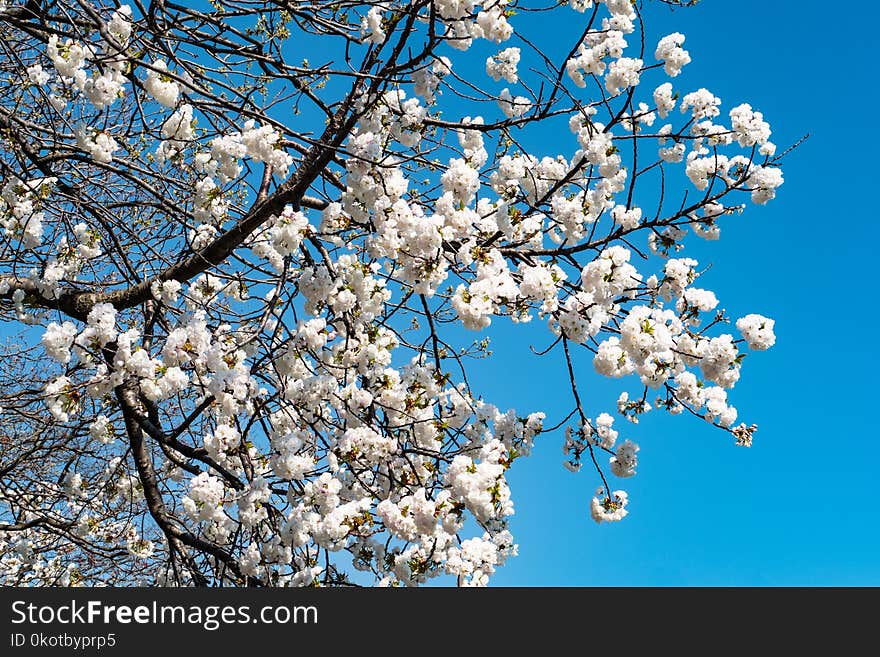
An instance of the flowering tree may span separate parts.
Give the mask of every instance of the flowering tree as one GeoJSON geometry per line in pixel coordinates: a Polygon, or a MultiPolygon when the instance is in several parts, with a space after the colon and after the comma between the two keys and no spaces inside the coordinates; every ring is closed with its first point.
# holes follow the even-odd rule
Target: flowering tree
{"type": "Polygon", "coordinates": [[[756,427],[738,422],[727,393],[739,379],[744,350],[773,346],[773,320],[754,314],[729,319],[712,292],[695,286],[700,265],[680,252],[687,232],[714,241],[728,216],[772,199],[783,180],[767,122],[746,103],[726,110],[707,88],[678,90],[672,81],[690,60],[682,34],[650,35],[642,16],[666,7],[621,0],[528,1],[422,0],[376,2],[217,0],[195,7],[167,0],[118,6],[87,0],[39,0],[0,6],[0,224],[0,315],[9,329],[0,372],[0,578],[15,584],[418,584],[443,574],[459,584],[483,584],[516,548],[507,523],[514,508],[504,474],[542,432],[564,431],[565,466],[577,472],[584,464],[599,488],[589,507],[597,523],[626,517],[628,497],[612,480],[636,474],[638,446],[618,437],[613,412],[634,423],[650,408],[702,418],[747,447],[756,427]],[[499,410],[467,384],[470,359],[486,355],[486,338],[499,320],[546,324],[546,358],[563,358],[571,378],[556,383],[573,400],[568,418],[499,410]],[[621,394],[616,409],[591,408],[578,359],[642,392],[621,394]],[[578,25],[573,43],[543,43],[526,29],[538,19],[578,25]],[[552,129],[554,152],[528,152],[528,134],[552,129]]]}

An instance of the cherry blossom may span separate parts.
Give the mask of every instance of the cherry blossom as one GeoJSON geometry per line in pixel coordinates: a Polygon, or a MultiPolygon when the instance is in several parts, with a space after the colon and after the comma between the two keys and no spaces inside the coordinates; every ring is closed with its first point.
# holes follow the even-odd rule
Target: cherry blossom
{"type": "Polygon", "coordinates": [[[0,420],[16,437],[0,455],[0,471],[32,492],[0,495],[0,581],[7,584],[282,585],[485,585],[516,553],[516,490],[507,479],[543,440],[562,447],[564,468],[600,487],[575,522],[639,521],[639,500],[614,484],[647,469],[659,443],[643,437],[659,412],[702,423],[737,446],[751,446],[759,433],[734,404],[753,358],[776,343],[775,321],[712,289],[711,262],[691,258],[695,239],[717,240],[732,217],[780,195],[785,179],[765,114],[737,97],[732,104],[679,75],[693,56],[726,65],[719,54],[684,50],[685,35],[653,33],[652,8],[623,0],[575,0],[541,8],[498,0],[433,0],[325,6],[234,5],[219,0],[212,15],[168,6],[146,17],[136,5],[61,2],[37,34],[21,15],[3,16],[9,43],[0,124],[7,141],[0,184],[0,316],[26,327],[3,361],[0,420]],[[534,408],[513,408],[470,384],[475,359],[490,359],[494,332],[507,324],[539,357],[558,359],[565,376],[535,383],[534,408]],[[537,10],[578,33],[561,48],[529,23],[537,10]],[[589,376],[609,378],[616,389],[608,399],[590,394],[589,376]],[[540,406],[552,398],[571,412],[558,418],[540,406]]]}

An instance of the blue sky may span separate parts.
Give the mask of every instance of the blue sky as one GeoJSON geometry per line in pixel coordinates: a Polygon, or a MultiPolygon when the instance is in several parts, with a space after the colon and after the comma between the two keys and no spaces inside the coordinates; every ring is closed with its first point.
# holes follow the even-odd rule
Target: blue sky
{"type": "MultiPolygon", "coordinates": [[[[517,506],[512,528],[521,550],[493,579],[498,585],[880,585],[880,514],[875,471],[879,455],[871,366],[878,315],[876,302],[864,293],[875,270],[878,233],[876,203],[857,196],[876,187],[871,161],[878,151],[877,134],[864,110],[876,101],[872,27],[880,12],[867,2],[841,30],[832,32],[833,15],[826,2],[705,1],[693,9],[670,12],[656,3],[646,3],[646,21],[653,40],[671,31],[683,31],[693,61],[673,83],[685,92],[704,85],[724,100],[724,110],[745,101],[766,114],[781,149],[810,132],[811,138],[784,162],[785,183],[776,200],[723,224],[720,242],[695,244],[701,264],[714,264],[699,284],[714,290],[734,317],[754,311],[776,318],[777,346],[746,359],[742,378],[731,396],[743,420],[760,424],[752,449],[736,448],[726,435],[698,421],[653,413],[621,435],[641,444],[639,475],[622,483],[630,494],[630,516],[620,523],[598,526],[589,519],[588,503],[597,481],[586,469],[574,476],[561,468],[560,435],[543,436],[532,457],[518,462],[509,476],[517,506]]],[[[492,365],[483,364],[471,379],[496,404],[524,411],[541,408],[558,418],[570,409],[561,363],[530,356],[518,333],[499,323],[492,365]]],[[[581,359],[584,394],[596,413],[615,399],[613,388],[595,380],[588,359],[581,359]]]]}

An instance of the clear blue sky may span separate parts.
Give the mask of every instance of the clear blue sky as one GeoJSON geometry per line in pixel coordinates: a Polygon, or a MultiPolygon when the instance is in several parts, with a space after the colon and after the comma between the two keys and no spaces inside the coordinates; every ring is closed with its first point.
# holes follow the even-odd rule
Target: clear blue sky
{"type": "MultiPolygon", "coordinates": [[[[864,111],[877,103],[875,27],[880,9],[866,2],[836,31],[832,6],[818,1],[785,2],[705,0],[696,7],[670,13],[656,3],[646,3],[649,29],[656,36],[675,30],[685,33],[693,61],[674,85],[687,91],[704,85],[723,99],[725,109],[744,101],[766,114],[781,149],[808,132],[813,136],[784,163],[785,182],[776,200],[723,225],[721,242],[700,245],[696,257],[714,267],[699,283],[715,291],[734,316],[754,311],[776,318],[777,346],[746,359],[742,378],[731,396],[743,419],[761,426],[752,449],[737,448],[720,432],[700,422],[653,413],[623,434],[641,444],[639,475],[622,483],[630,494],[630,517],[613,525],[598,526],[589,519],[588,502],[597,483],[587,470],[575,476],[561,469],[560,437],[544,436],[531,459],[519,461],[509,476],[517,507],[512,526],[521,554],[497,573],[495,585],[880,585],[880,517],[877,470],[879,452],[873,375],[878,317],[877,303],[867,292],[876,269],[877,202],[860,194],[877,189],[873,161],[880,145],[873,121],[864,111]]],[[[530,355],[511,330],[494,341],[496,359],[472,378],[500,407],[544,408],[554,417],[569,409],[561,367],[530,355]]],[[[585,391],[585,398],[608,405],[614,398],[611,387],[600,385],[585,391]]],[[[597,379],[585,370],[584,381],[597,379]]]]}

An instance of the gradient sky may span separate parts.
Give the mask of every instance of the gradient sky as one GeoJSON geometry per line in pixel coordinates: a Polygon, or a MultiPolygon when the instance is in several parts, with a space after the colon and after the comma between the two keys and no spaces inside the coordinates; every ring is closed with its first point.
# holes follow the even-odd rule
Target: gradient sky
{"type": "MultiPolygon", "coordinates": [[[[833,32],[834,12],[828,2],[704,1],[694,8],[670,12],[656,3],[646,3],[646,23],[653,38],[672,31],[683,31],[693,61],[673,84],[686,92],[704,85],[724,100],[723,113],[741,102],[749,102],[770,121],[780,151],[808,132],[812,137],[783,163],[785,182],[775,201],[723,223],[721,240],[710,244],[689,240],[702,264],[714,263],[698,285],[714,290],[734,318],[753,311],[776,318],[777,346],[745,359],[742,379],[731,395],[742,420],[760,425],[752,449],[736,448],[723,432],[695,420],[652,413],[620,435],[641,444],[639,475],[622,483],[630,495],[629,515],[623,522],[599,526],[590,520],[588,505],[597,481],[587,468],[575,476],[562,469],[559,435],[544,435],[531,458],[518,461],[509,476],[517,509],[511,526],[521,550],[493,579],[498,585],[880,585],[880,535],[876,468],[880,450],[874,417],[877,405],[869,369],[880,321],[875,300],[863,296],[876,269],[877,213],[875,200],[854,198],[858,192],[877,189],[872,159],[880,146],[872,121],[862,110],[876,102],[875,27],[880,8],[866,2],[833,32]]],[[[471,378],[499,407],[515,406],[520,412],[540,408],[556,419],[570,409],[562,366],[533,356],[509,328],[493,342],[496,358],[471,378]]],[[[581,392],[596,413],[616,398],[613,387],[600,384],[581,392]]],[[[595,382],[588,359],[582,359],[583,382],[595,382]]]]}

